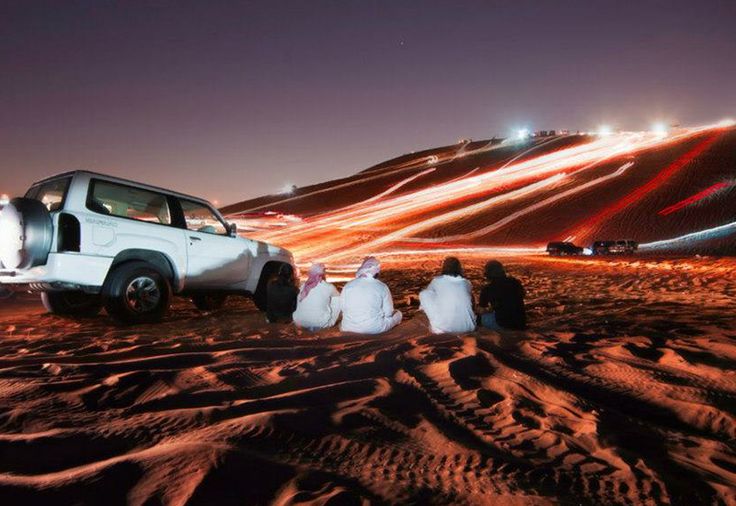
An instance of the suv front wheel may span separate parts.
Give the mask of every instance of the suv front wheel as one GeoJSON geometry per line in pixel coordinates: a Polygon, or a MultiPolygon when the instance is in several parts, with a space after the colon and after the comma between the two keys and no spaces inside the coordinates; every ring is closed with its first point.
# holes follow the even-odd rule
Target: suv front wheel
{"type": "Polygon", "coordinates": [[[151,323],[160,321],[168,310],[171,297],[171,290],[170,285],[166,278],[154,268],[145,262],[129,262],[121,265],[112,272],[106,283],[104,291],[105,306],[108,313],[117,322],[125,324],[151,323]]]}
{"type": "Polygon", "coordinates": [[[97,315],[103,306],[101,296],[77,291],[63,291],[61,292],[43,292],[41,295],[42,302],[47,311],[53,314],[65,316],[72,316],[89,317],[97,315]]]}

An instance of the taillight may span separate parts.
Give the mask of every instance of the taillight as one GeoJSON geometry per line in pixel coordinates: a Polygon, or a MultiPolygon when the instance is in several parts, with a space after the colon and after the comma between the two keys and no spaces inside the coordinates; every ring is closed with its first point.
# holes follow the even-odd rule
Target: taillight
{"type": "Polygon", "coordinates": [[[81,234],[81,227],[77,218],[71,214],[61,213],[58,218],[58,252],[80,252],[81,234]]]}

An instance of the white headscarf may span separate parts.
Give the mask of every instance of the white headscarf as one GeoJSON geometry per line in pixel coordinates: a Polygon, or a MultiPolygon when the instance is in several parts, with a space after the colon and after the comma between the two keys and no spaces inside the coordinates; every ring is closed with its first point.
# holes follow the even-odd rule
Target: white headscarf
{"type": "Polygon", "coordinates": [[[356,278],[360,278],[367,277],[374,278],[380,271],[380,262],[376,258],[371,256],[366,258],[363,262],[361,266],[356,273],[356,278]]]}
{"type": "Polygon", "coordinates": [[[308,278],[305,284],[299,297],[300,301],[304,300],[312,289],[325,279],[325,273],[326,269],[324,263],[313,263],[309,270],[308,278]]]}

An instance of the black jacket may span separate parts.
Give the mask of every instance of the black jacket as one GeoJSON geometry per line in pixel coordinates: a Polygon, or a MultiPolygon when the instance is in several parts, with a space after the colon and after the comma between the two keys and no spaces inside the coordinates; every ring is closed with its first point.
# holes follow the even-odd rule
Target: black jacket
{"type": "Polygon", "coordinates": [[[272,280],[267,287],[267,300],[266,309],[268,321],[273,323],[278,322],[288,323],[292,321],[292,315],[296,308],[297,298],[299,290],[295,285],[283,283],[278,280],[272,280]]]}
{"type": "Polygon", "coordinates": [[[482,309],[490,306],[495,313],[497,323],[502,327],[510,329],[521,330],[526,329],[526,319],[524,303],[524,290],[518,279],[511,277],[501,277],[492,279],[481,291],[479,305],[482,309]]]}

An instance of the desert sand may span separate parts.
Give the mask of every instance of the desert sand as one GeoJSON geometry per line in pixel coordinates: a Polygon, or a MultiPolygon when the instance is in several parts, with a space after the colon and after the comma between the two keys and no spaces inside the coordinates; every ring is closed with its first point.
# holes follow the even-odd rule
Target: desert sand
{"type": "MultiPolygon", "coordinates": [[[[0,504],[357,504],[361,503],[476,504],[733,504],[736,499],[736,263],[733,259],[595,258],[564,259],[520,257],[505,261],[510,272],[526,284],[530,327],[527,332],[476,332],[465,335],[430,335],[425,320],[410,300],[431,278],[439,260],[433,257],[388,269],[383,275],[407,321],[384,336],[343,335],[336,329],[309,334],[287,325],[268,325],[249,300],[232,298],[225,309],[204,315],[180,299],[161,325],[115,328],[105,316],[77,321],[47,315],[33,297],[22,296],[0,302],[0,504]]],[[[480,289],[480,259],[465,265],[476,290],[480,289]]]]}

